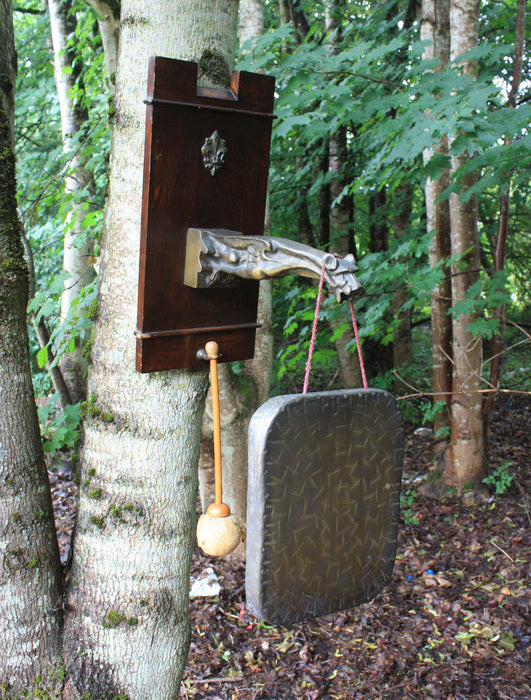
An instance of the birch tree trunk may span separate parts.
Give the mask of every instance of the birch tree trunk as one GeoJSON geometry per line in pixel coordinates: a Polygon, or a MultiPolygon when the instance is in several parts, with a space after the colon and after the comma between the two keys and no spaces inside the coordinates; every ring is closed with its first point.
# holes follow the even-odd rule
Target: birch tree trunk
{"type": "Polygon", "coordinates": [[[110,88],[113,93],[117,68],[119,39],[120,21],[120,2],[105,2],[105,0],[86,0],[87,4],[93,8],[98,17],[98,24],[102,41],[106,67],[109,79],[110,88]]]}
{"type": "MultiPolygon", "coordinates": [[[[451,277],[449,268],[444,268],[443,278],[433,291],[431,304],[432,334],[433,384],[434,403],[442,403],[442,409],[434,417],[436,473],[440,475],[444,472],[444,465],[450,459],[449,451],[450,408],[452,384],[452,325],[450,313],[451,303],[451,277]]],[[[428,231],[435,232],[429,252],[430,267],[434,267],[451,256],[450,232],[450,212],[448,199],[440,200],[439,196],[449,185],[449,172],[444,170],[437,181],[428,178],[425,189],[427,222],[428,231]]],[[[421,39],[431,42],[425,49],[424,57],[438,59],[438,65],[433,69],[440,72],[448,62],[450,50],[449,0],[422,0],[422,14],[421,39]]],[[[444,155],[448,153],[448,141],[445,136],[434,148],[440,154],[444,155]]],[[[424,152],[424,161],[428,162],[435,150],[431,149],[424,152]]]]}
{"type": "MultiPolygon", "coordinates": [[[[257,316],[257,320],[261,325],[257,332],[254,357],[248,363],[255,389],[254,393],[256,405],[252,408],[254,412],[269,396],[272,381],[273,365],[273,317],[272,280],[262,280],[260,285],[257,316]]],[[[264,31],[264,0],[240,0],[240,15],[239,38],[240,46],[246,41],[262,35],[264,31]]],[[[266,202],[264,229],[264,235],[269,236],[274,234],[271,229],[270,202],[268,191],[266,202]]],[[[247,427],[244,435],[245,451],[246,455],[243,470],[245,477],[245,512],[246,510],[247,475],[247,427]]],[[[250,412],[247,423],[251,416],[250,412]]]]}
{"type": "Polygon", "coordinates": [[[291,0],[279,0],[279,12],[281,26],[290,23],[292,20],[292,11],[291,0]]]}
{"type": "Polygon", "coordinates": [[[13,89],[16,73],[16,59],[14,47],[11,0],[0,0],[0,155],[0,641],[0,682],[11,697],[32,687],[34,678],[60,664],[61,590],[61,568],[55,531],[49,485],[45,468],[30,371],[26,319],[26,309],[28,294],[28,271],[25,259],[17,210],[12,128],[14,108],[13,89]]]}
{"type": "MultiPolygon", "coordinates": [[[[452,318],[453,343],[453,363],[451,440],[452,464],[445,467],[444,481],[456,487],[460,493],[467,484],[478,484],[485,473],[485,460],[483,434],[481,387],[481,373],[482,345],[480,336],[474,338],[467,328],[475,316],[462,314],[452,318]]],[[[465,203],[460,196],[476,181],[476,174],[470,173],[463,177],[461,183],[461,192],[452,194],[450,198],[451,250],[452,256],[458,256],[461,264],[452,266],[452,306],[464,299],[469,289],[479,278],[480,261],[476,197],[471,197],[465,203]]],[[[450,11],[451,60],[457,59],[478,44],[479,0],[451,0],[450,11]]],[[[452,157],[452,167],[454,172],[466,163],[466,153],[452,157]]],[[[469,60],[461,63],[463,71],[473,74],[475,67],[469,60]]]]}
{"type": "Polygon", "coordinates": [[[239,41],[241,46],[247,41],[263,34],[264,28],[264,0],[240,0],[239,17],[239,41]]]}
{"type": "Polygon", "coordinates": [[[148,56],[157,55],[199,61],[203,56],[201,83],[217,84],[211,75],[230,74],[235,55],[238,5],[234,0],[123,0],[121,7],[121,30],[110,170],[110,189],[104,229],[99,316],[96,325],[92,367],[89,374],[90,401],[83,448],[79,514],[71,576],[65,634],[65,657],[71,680],[69,696],[111,697],[123,693],[133,700],[178,698],[180,681],[189,646],[189,573],[195,537],[197,478],[200,426],[207,383],[207,371],[177,371],[142,375],[135,372],[135,339],[137,293],[146,92],[148,56]]]}
{"type": "MultiPolygon", "coordinates": [[[[257,319],[261,326],[257,331],[254,358],[246,363],[240,373],[235,374],[228,364],[221,364],[218,369],[219,377],[221,438],[223,473],[223,498],[242,525],[244,540],[247,508],[247,485],[248,455],[247,440],[249,420],[254,412],[268,397],[272,378],[273,350],[272,313],[272,281],[260,281],[257,319]]],[[[199,472],[201,505],[204,511],[214,500],[214,466],[212,442],[213,438],[210,393],[203,421],[199,472]]],[[[263,33],[264,9],[264,0],[242,0],[240,4],[239,27],[239,39],[240,45],[263,33]]],[[[264,234],[270,235],[269,201],[267,201],[264,234]]],[[[232,556],[241,559],[245,554],[245,544],[243,540],[232,556]]]]}
{"type": "MultiPolygon", "coordinates": [[[[351,252],[351,216],[352,200],[350,195],[344,195],[340,201],[336,200],[341,195],[346,184],[344,172],[346,161],[346,129],[342,127],[330,138],[329,171],[331,176],[330,185],[330,196],[331,204],[329,218],[330,230],[331,250],[339,255],[344,256],[351,252]]],[[[356,350],[346,350],[349,344],[354,347],[355,337],[353,328],[349,319],[347,327],[340,337],[334,340],[335,349],[337,353],[342,383],[345,388],[353,388],[362,386],[362,377],[358,354],[356,350]]],[[[332,320],[330,324],[334,331],[345,319],[339,319],[336,321],[332,320]]]]}
{"type": "MultiPolygon", "coordinates": [[[[94,270],[89,261],[93,253],[93,241],[83,229],[83,219],[85,215],[84,202],[76,200],[76,194],[85,189],[90,183],[91,179],[83,164],[80,154],[72,152],[72,139],[78,131],[87,117],[86,113],[74,104],[71,97],[75,82],[76,74],[72,53],[68,46],[68,36],[75,30],[75,18],[70,12],[70,2],[66,3],[59,0],[48,0],[54,59],[54,69],[56,86],[60,105],[63,150],[70,160],[68,172],[65,181],[65,194],[72,198],[72,205],[66,223],[64,234],[63,269],[68,273],[61,299],[61,318],[64,323],[74,300],[78,298],[82,290],[94,277],[94,270]]],[[[86,379],[87,363],[80,346],[78,342],[73,353],[63,353],[59,363],[72,400],[77,402],[86,398],[86,379]]]]}

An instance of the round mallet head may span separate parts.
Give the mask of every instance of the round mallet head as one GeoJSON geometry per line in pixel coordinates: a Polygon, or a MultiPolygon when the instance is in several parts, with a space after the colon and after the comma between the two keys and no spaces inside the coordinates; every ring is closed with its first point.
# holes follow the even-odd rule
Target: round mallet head
{"type": "Polygon", "coordinates": [[[209,359],[217,359],[219,356],[219,346],[217,342],[213,341],[208,341],[205,346],[205,351],[209,359]]]}
{"type": "Polygon", "coordinates": [[[200,548],[209,556],[223,556],[230,553],[237,547],[241,540],[241,529],[237,518],[230,513],[229,507],[222,502],[221,504],[211,504],[208,508],[206,513],[200,516],[197,525],[197,541],[200,548]]]}

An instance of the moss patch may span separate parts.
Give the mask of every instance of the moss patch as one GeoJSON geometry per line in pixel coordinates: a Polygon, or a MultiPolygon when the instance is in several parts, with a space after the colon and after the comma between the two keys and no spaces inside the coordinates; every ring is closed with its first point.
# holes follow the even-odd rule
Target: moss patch
{"type": "Polygon", "coordinates": [[[16,191],[15,158],[11,148],[9,123],[5,109],[0,106],[0,209],[2,213],[3,225],[0,231],[0,275],[9,274],[22,274],[27,276],[28,270],[22,243],[20,224],[17,211],[16,191]]]}
{"type": "Polygon", "coordinates": [[[97,398],[95,395],[91,395],[88,401],[81,402],[79,406],[79,414],[82,420],[91,419],[98,419],[108,423],[114,422],[114,417],[112,413],[103,410],[103,409],[97,402],[97,398]]]}
{"type": "Polygon", "coordinates": [[[105,524],[104,518],[100,516],[93,515],[89,517],[89,522],[94,525],[100,529],[103,529],[105,524]]]}
{"type": "Polygon", "coordinates": [[[102,623],[103,627],[108,629],[117,627],[126,620],[126,616],[111,610],[106,615],[104,622],[102,623]]]}
{"type": "Polygon", "coordinates": [[[223,55],[218,49],[207,49],[204,50],[198,63],[199,77],[199,81],[207,82],[218,87],[229,88],[231,80],[231,72],[223,55]]]}

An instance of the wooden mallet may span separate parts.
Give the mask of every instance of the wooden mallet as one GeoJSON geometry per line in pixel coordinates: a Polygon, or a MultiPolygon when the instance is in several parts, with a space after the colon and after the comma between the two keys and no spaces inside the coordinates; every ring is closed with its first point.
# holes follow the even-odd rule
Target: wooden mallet
{"type": "Polygon", "coordinates": [[[219,392],[217,366],[217,359],[219,355],[219,345],[212,340],[205,345],[205,351],[210,363],[211,391],[212,397],[213,431],[215,494],[215,502],[209,505],[206,513],[200,516],[197,525],[197,541],[200,548],[210,556],[223,556],[233,551],[241,541],[241,528],[237,519],[231,512],[229,507],[222,499],[222,475],[220,421],[219,392]]]}

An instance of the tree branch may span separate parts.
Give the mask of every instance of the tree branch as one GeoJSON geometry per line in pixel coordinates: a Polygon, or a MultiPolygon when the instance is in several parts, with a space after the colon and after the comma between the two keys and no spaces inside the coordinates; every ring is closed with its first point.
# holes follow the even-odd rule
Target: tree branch
{"type": "MultiPolygon", "coordinates": [[[[37,321],[34,313],[29,313],[40,348],[48,348],[46,365],[53,385],[55,390],[60,396],[60,402],[63,409],[68,405],[72,403],[69,391],[66,384],[60,367],[54,363],[54,355],[50,345],[51,334],[43,317],[37,323],[37,321]]],[[[35,294],[35,270],[32,250],[24,230],[24,226],[21,226],[21,236],[27,259],[29,275],[29,288],[28,292],[30,300],[35,294]]]]}
{"type": "Polygon", "coordinates": [[[120,25],[120,16],[119,7],[120,3],[110,3],[103,0],[86,0],[86,2],[96,13],[100,19],[109,23],[114,29],[118,29],[120,25]]]}
{"type": "Polygon", "coordinates": [[[28,8],[16,6],[14,7],[13,8],[13,12],[19,12],[17,13],[36,15],[41,15],[45,14],[45,10],[43,10],[35,8],[28,8]]]}
{"type": "Polygon", "coordinates": [[[350,71],[346,70],[342,70],[338,71],[314,71],[314,73],[328,76],[333,75],[348,75],[361,78],[362,79],[380,84],[388,85],[403,91],[403,86],[399,84],[389,80],[376,78],[368,75],[350,71]]]}

